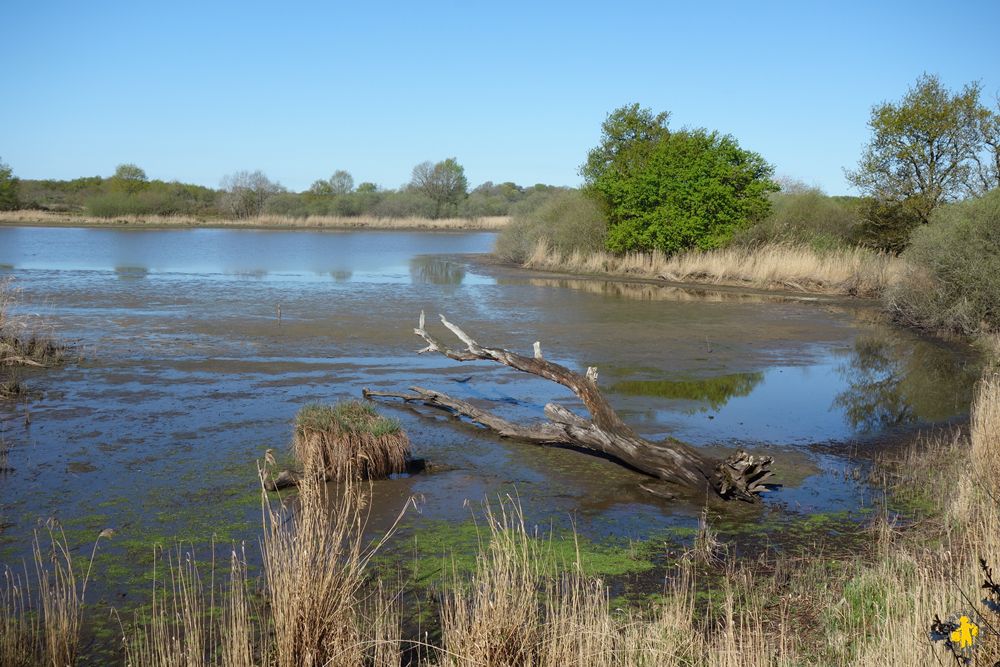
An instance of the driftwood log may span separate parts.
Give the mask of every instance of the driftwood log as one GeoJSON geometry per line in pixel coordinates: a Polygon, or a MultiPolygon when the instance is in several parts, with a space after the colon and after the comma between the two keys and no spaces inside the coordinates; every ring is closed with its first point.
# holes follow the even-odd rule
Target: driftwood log
{"type": "Polygon", "coordinates": [[[436,352],[459,362],[483,360],[496,362],[517,370],[539,376],[567,387],[581,400],[590,415],[589,420],[551,402],[543,409],[548,421],[525,425],[514,423],[469,403],[430,389],[412,386],[410,393],[363,390],[365,398],[396,398],[444,410],[467,418],[505,437],[542,445],[570,446],[601,453],[661,481],[685,494],[711,492],[723,498],[755,502],[767,488],[766,481],[770,476],[771,457],[753,456],[741,450],[722,460],[711,457],[691,446],[673,439],[656,443],[641,438],[622,420],[598,388],[596,368],[591,367],[581,374],[543,358],[540,343],[535,342],[533,357],[524,356],[505,349],[482,346],[455,324],[440,316],[442,324],[464,344],[465,350],[452,350],[425,330],[425,316],[421,311],[418,327],[413,331],[427,343],[418,353],[436,352]]]}

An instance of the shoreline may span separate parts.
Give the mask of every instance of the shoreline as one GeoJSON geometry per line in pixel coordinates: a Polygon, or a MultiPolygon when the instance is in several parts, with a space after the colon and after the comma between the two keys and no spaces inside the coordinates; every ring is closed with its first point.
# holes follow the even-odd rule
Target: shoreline
{"type": "Polygon", "coordinates": [[[509,223],[510,218],[506,216],[475,218],[381,218],[369,216],[346,217],[332,216],[312,216],[301,218],[273,215],[266,215],[248,219],[202,218],[190,216],[118,216],[111,218],[101,218],[81,214],[61,213],[37,210],[0,211],[0,227],[76,227],[99,228],[154,229],[250,229],[273,230],[381,230],[442,232],[461,231],[499,231],[509,223]]]}

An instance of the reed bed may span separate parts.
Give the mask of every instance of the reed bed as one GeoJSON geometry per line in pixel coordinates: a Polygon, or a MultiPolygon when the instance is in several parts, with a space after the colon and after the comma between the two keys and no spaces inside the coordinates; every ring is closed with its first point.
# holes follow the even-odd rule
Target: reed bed
{"type": "Polygon", "coordinates": [[[523,266],[529,268],[576,273],[629,276],[678,282],[737,286],[871,297],[880,295],[886,287],[898,281],[902,273],[902,262],[898,258],[860,248],[841,249],[819,252],[805,246],[777,244],[752,247],[738,247],[668,256],[659,252],[616,255],[601,251],[560,253],[542,238],[523,266]]]}
{"type": "Polygon", "coordinates": [[[398,420],[381,416],[370,404],[358,401],[348,401],[329,406],[310,404],[302,408],[296,416],[292,448],[293,456],[303,465],[306,475],[319,471],[329,478],[341,478],[348,473],[371,479],[381,479],[406,470],[410,447],[410,443],[398,420]]]}
{"type": "Polygon", "coordinates": [[[122,226],[160,228],[181,227],[214,227],[302,229],[361,229],[451,231],[497,231],[506,227],[510,220],[509,216],[488,216],[476,218],[442,218],[438,219],[415,217],[394,218],[370,216],[316,216],[296,217],[266,214],[252,218],[236,219],[179,215],[121,215],[107,218],[81,214],[73,214],[34,210],[18,210],[14,211],[0,211],[0,224],[87,226],[122,226]]]}

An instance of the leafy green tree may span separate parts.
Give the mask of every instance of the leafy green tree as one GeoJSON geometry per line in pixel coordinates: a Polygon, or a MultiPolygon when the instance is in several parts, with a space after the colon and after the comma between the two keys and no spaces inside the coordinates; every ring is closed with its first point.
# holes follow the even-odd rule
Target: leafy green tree
{"type": "Polygon", "coordinates": [[[633,104],[618,108],[610,113],[602,125],[602,136],[600,145],[590,151],[581,172],[586,182],[597,192],[613,190],[615,185],[641,172],[650,154],[661,140],[669,136],[670,132],[668,128],[669,112],[663,112],[654,115],[651,110],[633,104]]]}
{"type": "Polygon", "coordinates": [[[980,121],[982,109],[979,104],[980,87],[978,83],[967,84],[961,91],[953,93],[944,87],[936,75],[923,74],[899,103],[884,102],[873,107],[869,123],[873,135],[855,170],[845,170],[848,180],[866,194],[879,200],[897,202],[909,209],[925,224],[932,212],[942,204],[959,198],[970,190],[972,183],[972,165],[982,146],[980,121]]]}
{"type": "Polygon", "coordinates": [[[741,149],[734,137],[704,130],[670,131],[667,127],[668,113],[655,114],[632,104],[613,111],[603,125],[601,145],[589,152],[587,163],[581,169],[588,193],[600,202],[608,219],[607,248],[615,252],[660,250],[669,254],[693,247],[707,249],[718,247],[730,238],[735,231],[763,218],[771,207],[767,194],[778,190],[778,185],[771,180],[773,169],[759,154],[741,149]]]}
{"type": "Polygon", "coordinates": [[[380,190],[377,184],[370,182],[362,182],[356,187],[356,192],[361,193],[376,193],[380,190]]]}
{"type": "Polygon", "coordinates": [[[117,190],[125,192],[129,194],[135,194],[143,189],[147,183],[148,179],[145,171],[134,163],[124,163],[117,166],[114,174],[111,179],[112,187],[117,190]]]}
{"type": "Polygon", "coordinates": [[[14,210],[19,208],[19,179],[13,175],[12,168],[8,165],[0,160],[0,210],[14,210]]]}
{"type": "Polygon", "coordinates": [[[467,196],[468,182],[464,173],[464,169],[453,157],[433,164],[429,160],[414,167],[409,188],[424,195],[434,202],[434,218],[457,213],[459,203],[467,196]]]}
{"type": "Polygon", "coordinates": [[[328,180],[318,179],[312,183],[307,194],[318,197],[327,197],[333,195],[333,188],[328,180]]]}

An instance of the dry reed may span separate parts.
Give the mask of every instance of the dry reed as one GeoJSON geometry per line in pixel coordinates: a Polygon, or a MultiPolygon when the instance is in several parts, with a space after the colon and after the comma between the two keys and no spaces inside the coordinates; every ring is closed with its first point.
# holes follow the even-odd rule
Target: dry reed
{"type": "Polygon", "coordinates": [[[805,292],[843,294],[867,297],[877,296],[889,285],[897,281],[902,273],[902,262],[897,258],[860,248],[833,250],[821,253],[804,246],[784,245],[767,245],[750,248],[738,247],[668,256],[659,252],[618,255],[602,252],[564,254],[554,250],[543,238],[523,266],[529,268],[576,273],[630,276],[676,282],[739,286],[767,289],[777,288],[805,292]]]}
{"type": "Polygon", "coordinates": [[[491,216],[475,218],[444,218],[436,219],[416,217],[393,218],[370,216],[316,216],[296,217],[267,214],[247,219],[233,219],[176,215],[124,215],[107,218],[79,214],[57,213],[36,210],[0,211],[0,224],[35,224],[61,226],[90,226],[107,227],[122,226],[155,228],[174,227],[208,227],[306,229],[370,229],[393,230],[456,231],[496,231],[504,228],[509,222],[509,216],[491,216]]]}
{"type": "Polygon", "coordinates": [[[357,401],[348,401],[332,406],[313,404],[303,407],[296,416],[293,444],[293,455],[303,465],[306,475],[318,470],[330,478],[342,478],[347,471],[371,479],[379,479],[405,471],[411,443],[397,420],[383,417],[370,405],[357,401]]]}

